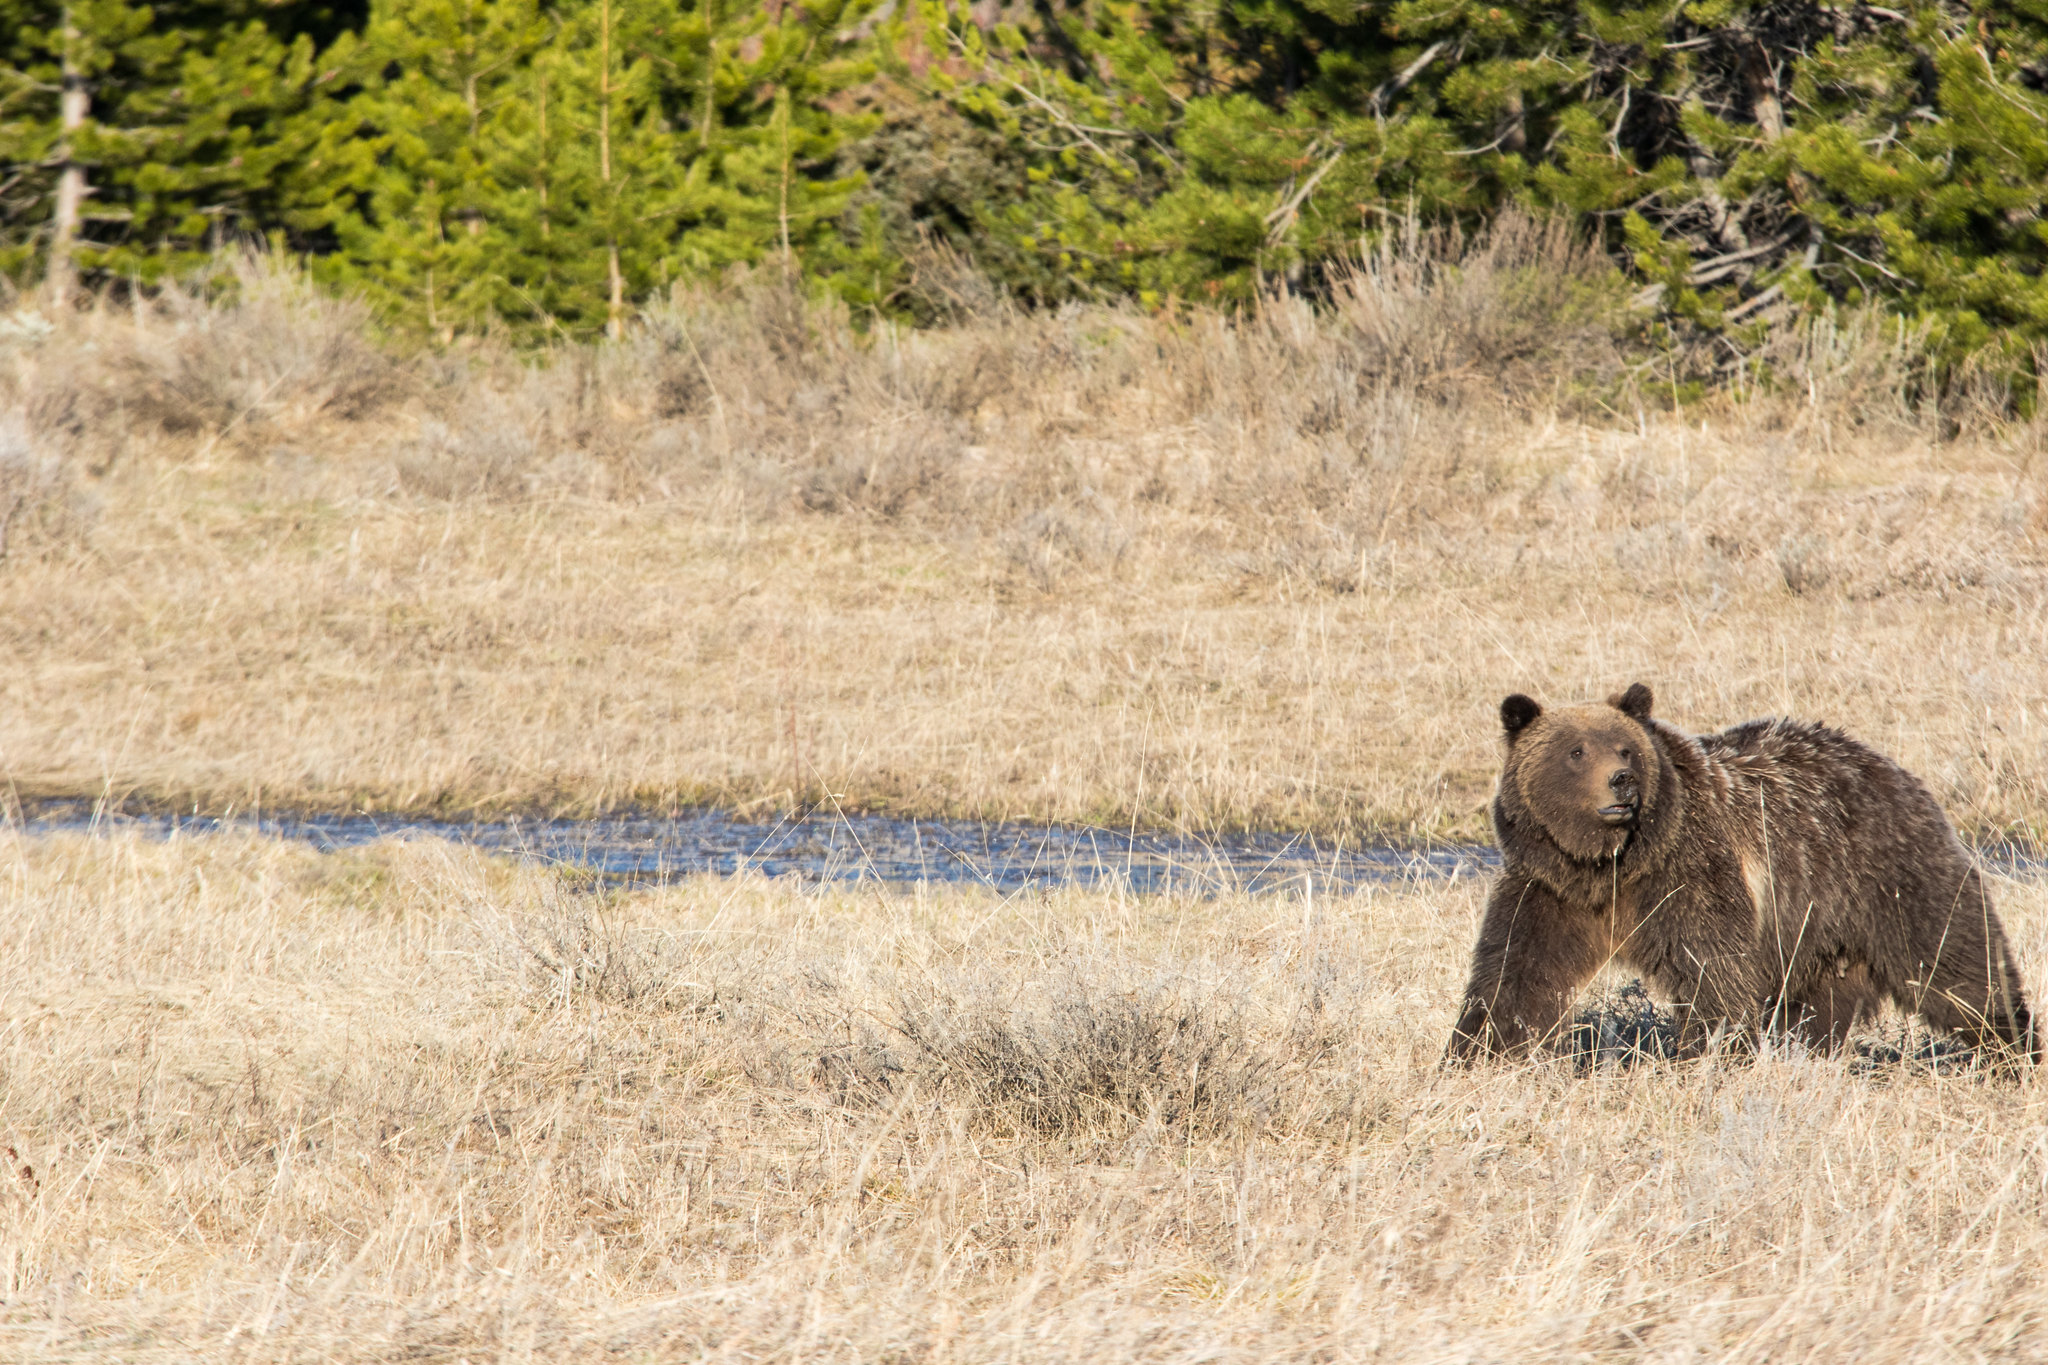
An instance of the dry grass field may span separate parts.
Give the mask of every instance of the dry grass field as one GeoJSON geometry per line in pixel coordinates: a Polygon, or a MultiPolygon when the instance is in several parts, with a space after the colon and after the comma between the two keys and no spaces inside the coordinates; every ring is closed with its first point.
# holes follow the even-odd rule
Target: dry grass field
{"type": "MultiPolygon", "coordinates": [[[[1918,352],[1874,320],[1789,331],[1770,342],[1770,386],[1672,413],[1657,364],[1614,342],[1612,277],[1558,233],[1522,223],[1479,243],[1420,243],[1364,261],[1327,310],[1281,299],[1239,320],[969,306],[947,329],[861,335],[842,316],[759,286],[677,297],[620,346],[528,360],[490,349],[402,357],[370,343],[367,318],[252,260],[232,293],[0,322],[0,800],[92,795],[178,807],[577,812],[709,802],[768,813],[796,805],[1428,839],[1481,837],[1503,693],[1582,698],[1648,679],[1665,716],[1703,729],[1774,711],[1837,721],[1914,767],[1976,839],[2048,834],[2048,425],[1994,421],[1971,391],[1909,407],[1918,352]]],[[[251,837],[41,836],[0,823],[0,1359],[31,1361],[1255,1361],[2026,1361],[2048,1356],[2048,1110],[2042,1083],[1774,1052],[1747,1062],[1438,1070],[1481,899],[1469,881],[1224,898],[825,888],[739,877],[636,891],[424,841],[328,855],[251,837]]],[[[1996,884],[2029,983],[2048,984],[2048,881],[1996,884]]]]}
{"type": "MultiPolygon", "coordinates": [[[[1453,1074],[1436,1069],[1480,899],[1470,883],[1227,899],[822,889],[744,878],[627,894],[429,842],[330,855],[252,838],[7,837],[0,847],[0,1358],[23,1361],[1469,1361],[2029,1361],[2048,1355],[2048,1108],[2042,1086],[1790,1055],[1576,1074],[1564,1063],[1453,1074]]],[[[1997,884],[2029,981],[2048,979],[2048,887],[1997,884]]]]}
{"type": "Polygon", "coordinates": [[[362,316],[255,262],[231,302],[183,298],[0,326],[0,778],[13,798],[101,793],[173,806],[576,810],[705,802],[766,811],[800,805],[1215,828],[1286,827],[1416,838],[1483,836],[1500,696],[1587,697],[1648,679],[1666,716],[1701,730],[1776,711],[1836,721],[1920,771],[1973,836],[2039,838],[2048,815],[2048,460],[2044,428],[1906,408],[1914,352],[1874,322],[1790,333],[1772,344],[1776,389],[1745,401],[1659,412],[1659,371],[1622,357],[1597,317],[1608,277],[1565,239],[1527,224],[1465,249],[1455,270],[1425,248],[1369,260],[1327,312],[1280,300],[1247,320],[984,310],[938,332],[858,336],[841,317],[761,287],[677,298],[617,349],[564,353],[542,368],[489,350],[396,360],[366,342],[362,316]]]}

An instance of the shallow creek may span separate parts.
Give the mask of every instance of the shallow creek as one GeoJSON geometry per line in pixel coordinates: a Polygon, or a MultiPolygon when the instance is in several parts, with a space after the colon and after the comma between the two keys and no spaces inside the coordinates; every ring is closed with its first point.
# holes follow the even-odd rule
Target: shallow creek
{"type": "Polygon", "coordinates": [[[16,827],[27,833],[130,830],[165,838],[243,830],[302,841],[329,852],[388,838],[437,838],[538,862],[586,868],[608,883],[650,883],[705,873],[729,875],[745,871],[824,882],[970,883],[1005,892],[1026,888],[1125,886],[1135,892],[1273,891],[1313,885],[1315,892],[1345,892],[1367,884],[1471,877],[1497,865],[1495,850],[1474,844],[1410,848],[1274,833],[1203,836],[1089,827],[815,812],[766,820],[744,820],[716,810],[578,820],[520,819],[462,822],[382,816],[270,812],[213,817],[104,810],[84,801],[48,803],[30,810],[16,827]]]}

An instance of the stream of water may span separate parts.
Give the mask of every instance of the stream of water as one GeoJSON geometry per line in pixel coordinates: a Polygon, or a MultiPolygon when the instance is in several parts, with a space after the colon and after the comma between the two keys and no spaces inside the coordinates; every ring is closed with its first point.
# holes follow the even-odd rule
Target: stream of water
{"type": "Polygon", "coordinates": [[[1370,883],[1482,875],[1498,864],[1494,849],[1471,845],[1405,848],[1269,833],[1200,836],[1076,826],[818,813],[753,822],[716,810],[577,820],[515,819],[463,822],[377,816],[280,813],[201,817],[98,809],[92,802],[46,803],[25,813],[24,832],[136,830],[162,838],[242,830],[302,841],[324,850],[344,849],[387,838],[437,838],[539,862],[584,868],[613,883],[655,883],[701,873],[730,875],[744,871],[824,882],[980,884],[1004,892],[1030,887],[1126,885],[1135,892],[1270,891],[1312,882],[1317,891],[1345,892],[1370,883]]]}

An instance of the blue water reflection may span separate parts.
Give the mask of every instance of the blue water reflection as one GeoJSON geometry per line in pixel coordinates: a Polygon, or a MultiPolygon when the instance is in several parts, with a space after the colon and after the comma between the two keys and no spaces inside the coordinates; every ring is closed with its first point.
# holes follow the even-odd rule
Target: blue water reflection
{"type": "Polygon", "coordinates": [[[730,875],[743,871],[823,882],[975,884],[1006,892],[1027,888],[1124,886],[1135,892],[1269,891],[1312,883],[1317,891],[1345,892],[1368,884],[1476,875],[1498,865],[1494,849],[1469,845],[1408,848],[1271,833],[1202,836],[1075,826],[821,813],[752,822],[718,810],[579,820],[516,819],[463,822],[377,816],[291,813],[187,817],[135,811],[103,811],[83,803],[51,803],[25,813],[25,832],[128,829],[163,837],[242,830],[303,841],[323,850],[344,849],[387,838],[433,837],[539,862],[587,868],[610,882],[655,883],[703,873],[730,875]]]}

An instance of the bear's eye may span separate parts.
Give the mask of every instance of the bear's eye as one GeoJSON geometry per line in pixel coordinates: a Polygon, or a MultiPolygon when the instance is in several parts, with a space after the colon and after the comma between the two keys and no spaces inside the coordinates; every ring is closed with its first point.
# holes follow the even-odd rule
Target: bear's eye
{"type": "Polygon", "coordinates": [[[1632,757],[1632,751],[1624,746],[1619,751],[1619,758],[1624,762],[1629,761],[1632,757]]]}
{"type": "Polygon", "coordinates": [[[1583,747],[1576,747],[1570,752],[1570,757],[1575,761],[1583,759],[1583,747]]]}

